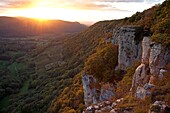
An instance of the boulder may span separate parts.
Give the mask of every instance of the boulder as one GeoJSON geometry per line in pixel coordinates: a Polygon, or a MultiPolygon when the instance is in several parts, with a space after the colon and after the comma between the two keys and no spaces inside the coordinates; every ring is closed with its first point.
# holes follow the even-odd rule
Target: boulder
{"type": "Polygon", "coordinates": [[[99,83],[94,77],[90,75],[85,75],[87,74],[83,73],[82,78],[84,93],[84,101],[86,106],[88,106],[92,104],[97,104],[99,102],[103,102],[109,100],[114,96],[115,96],[115,86],[113,84],[107,83],[99,83]]]}
{"type": "Polygon", "coordinates": [[[165,102],[161,101],[155,101],[152,105],[149,111],[149,113],[169,113],[170,109],[170,106],[166,105],[165,102]]]}

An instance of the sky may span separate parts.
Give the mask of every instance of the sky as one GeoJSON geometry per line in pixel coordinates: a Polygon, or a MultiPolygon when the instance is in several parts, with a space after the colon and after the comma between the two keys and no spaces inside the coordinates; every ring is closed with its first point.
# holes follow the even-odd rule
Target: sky
{"type": "Polygon", "coordinates": [[[47,19],[57,19],[69,21],[77,21],[86,24],[91,24],[98,21],[104,20],[108,20],[119,19],[131,16],[132,15],[138,11],[140,12],[153,6],[157,4],[161,3],[166,0],[0,0],[0,16],[9,16],[16,17],[20,16],[32,18],[47,19]]]}

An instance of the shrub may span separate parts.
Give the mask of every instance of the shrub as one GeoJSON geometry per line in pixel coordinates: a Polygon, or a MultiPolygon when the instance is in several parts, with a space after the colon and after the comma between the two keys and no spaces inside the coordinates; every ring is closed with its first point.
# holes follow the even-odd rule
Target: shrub
{"type": "Polygon", "coordinates": [[[75,113],[77,112],[73,109],[72,109],[67,112],[69,113],[75,113]]]}
{"type": "Polygon", "coordinates": [[[164,46],[166,46],[170,45],[170,34],[163,33],[165,34],[161,33],[157,33],[159,34],[153,34],[151,38],[151,40],[164,46]]]}
{"type": "Polygon", "coordinates": [[[116,79],[115,70],[116,65],[117,67],[118,61],[118,46],[108,45],[104,48],[99,50],[97,50],[97,52],[91,55],[87,60],[85,64],[85,68],[84,68],[87,74],[88,74],[92,75],[100,81],[107,82],[112,82],[116,79]]]}

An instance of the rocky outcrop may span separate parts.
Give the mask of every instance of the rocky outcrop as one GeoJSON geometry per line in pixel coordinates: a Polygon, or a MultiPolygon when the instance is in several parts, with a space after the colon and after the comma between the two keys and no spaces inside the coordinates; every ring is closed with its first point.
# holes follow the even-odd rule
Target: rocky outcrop
{"type": "Polygon", "coordinates": [[[84,97],[85,105],[88,106],[92,104],[97,104],[95,103],[106,101],[111,99],[115,94],[115,86],[113,84],[107,83],[101,83],[99,84],[96,79],[92,76],[91,75],[87,75],[84,73],[83,72],[82,78],[84,93],[84,97]]]}
{"type": "Polygon", "coordinates": [[[150,96],[151,94],[151,90],[155,85],[147,83],[143,86],[138,86],[135,93],[135,97],[142,99],[143,99],[147,96],[150,96]]]}
{"type": "Polygon", "coordinates": [[[166,105],[166,103],[162,101],[155,101],[154,104],[153,103],[150,109],[149,113],[169,113],[170,109],[170,106],[166,105]]]}
{"type": "Polygon", "coordinates": [[[126,70],[126,68],[132,65],[136,59],[141,59],[142,53],[142,48],[141,43],[142,45],[141,41],[143,37],[143,31],[142,27],[133,26],[129,26],[127,27],[123,27],[117,28],[113,30],[112,44],[114,44],[119,45],[119,49],[118,62],[118,68],[122,70],[126,70]]]}
{"type": "Polygon", "coordinates": [[[125,111],[129,110],[129,108],[119,109],[115,108],[122,100],[123,102],[123,98],[119,98],[121,99],[118,99],[115,101],[114,102],[110,101],[105,101],[98,103],[97,104],[88,106],[83,112],[84,113],[120,113],[120,111],[125,111]]]}
{"type": "Polygon", "coordinates": [[[145,36],[142,41],[142,58],[141,62],[144,64],[148,65],[149,64],[150,50],[150,37],[146,36],[148,37],[145,36]]]}
{"type": "Polygon", "coordinates": [[[142,54],[141,65],[136,69],[132,82],[131,92],[132,90],[135,94],[137,98],[139,98],[143,99],[148,95],[150,94],[150,89],[152,87],[154,86],[154,82],[156,78],[160,79],[164,78],[163,77],[164,72],[166,72],[165,68],[166,64],[170,61],[170,50],[168,47],[164,47],[159,44],[153,43],[155,42],[150,42],[150,37],[144,37],[142,44],[142,54]],[[145,85],[151,86],[149,89],[144,87],[147,86],[145,85]]]}
{"type": "Polygon", "coordinates": [[[150,73],[154,76],[158,76],[160,74],[160,70],[165,68],[165,67],[168,62],[170,62],[170,48],[161,46],[161,44],[157,44],[153,43],[151,45],[151,49],[149,61],[150,73]]]}
{"type": "MultiPolygon", "coordinates": [[[[143,29],[142,27],[132,26],[127,26],[129,27],[125,27],[115,28],[113,31],[112,44],[119,45],[118,65],[118,68],[122,70],[126,70],[126,68],[132,65],[136,59],[141,59],[142,53],[142,45],[143,33],[143,29]]],[[[107,83],[107,84],[102,83],[98,83],[96,79],[92,76],[88,75],[87,76],[84,72],[82,82],[83,80],[84,95],[84,99],[86,107],[87,106],[92,104],[96,104],[98,102],[106,101],[112,98],[115,94],[114,95],[115,86],[111,84],[107,83]]],[[[141,72],[142,74],[142,79],[137,79],[140,77],[136,76],[134,77],[136,77],[134,83],[136,86],[142,82],[142,80],[146,78],[145,76],[147,71],[148,71],[147,66],[143,65],[140,65],[142,66],[138,68],[141,70],[145,70],[143,71],[139,71],[138,74],[139,76],[141,72]],[[138,83],[137,85],[135,84],[138,83]]],[[[144,54],[143,55],[143,62],[148,62],[146,63],[150,62],[147,60],[149,52],[144,54]]],[[[146,47],[145,50],[148,51],[148,47],[146,47]]],[[[106,42],[108,41],[107,39],[106,42]]],[[[147,81],[149,80],[144,80],[147,81]]]]}
{"type": "MultiPolygon", "coordinates": [[[[145,36],[143,36],[143,31],[142,27],[130,26],[128,27],[122,27],[114,29],[113,32],[112,41],[111,39],[112,44],[117,45],[119,46],[118,65],[116,68],[117,69],[125,70],[132,65],[135,61],[137,59],[141,60],[141,63],[137,68],[135,72],[133,77],[131,90],[135,95],[138,98],[143,99],[147,96],[151,96],[151,89],[155,86],[154,83],[154,79],[157,78],[162,79],[166,71],[165,67],[168,62],[170,62],[170,48],[168,47],[164,47],[159,44],[150,41],[150,37],[149,35],[145,36]]],[[[96,79],[92,76],[84,74],[83,75],[83,79],[84,97],[85,105],[88,106],[85,112],[83,113],[94,113],[92,112],[99,113],[104,112],[106,111],[111,113],[124,112],[132,112],[132,108],[122,109],[113,109],[113,105],[116,103],[112,103],[112,107],[110,104],[104,107],[101,106],[104,106],[99,104],[102,102],[106,102],[110,100],[115,94],[115,87],[113,84],[107,83],[98,83],[96,79]]],[[[110,39],[105,41],[110,43],[110,39]]]]}
{"type": "Polygon", "coordinates": [[[114,85],[109,83],[104,83],[106,84],[102,84],[101,89],[101,91],[99,99],[101,101],[105,101],[111,99],[114,95],[115,97],[115,86],[114,85]]]}
{"type": "Polygon", "coordinates": [[[84,73],[83,72],[82,79],[83,86],[84,92],[84,101],[86,106],[93,104],[96,104],[98,101],[98,97],[99,99],[97,92],[96,93],[97,86],[96,85],[98,84],[96,80],[93,76],[87,75],[84,73]]]}
{"type": "MultiPolygon", "coordinates": [[[[131,90],[142,89],[141,87],[137,88],[138,86],[142,86],[146,84],[148,81],[150,77],[149,72],[149,64],[150,48],[150,37],[144,37],[142,43],[142,51],[143,49],[142,56],[141,65],[137,68],[133,77],[132,83],[132,87],[131,90]]],[[[139,91],[139,90],[136,92],[142,92],[144,91],[139,91]]]]}

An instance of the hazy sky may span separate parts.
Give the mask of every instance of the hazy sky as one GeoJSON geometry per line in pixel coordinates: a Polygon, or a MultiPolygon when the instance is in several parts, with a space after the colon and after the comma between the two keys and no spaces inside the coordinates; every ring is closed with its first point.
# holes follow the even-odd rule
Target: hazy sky
{"type": "Polygon", "coordinates": [[[136,12],[139,11],[143,11],[143,10],[151,7],[156,4],[161,3],[165,0],[0,0],[0,16],[18,16],[33,17],[37,18],[54,19],[58,19],[70,21],[89,22],[94,22],[102,20],[105,20],[118,19],[130,16],[136,12]]]}

